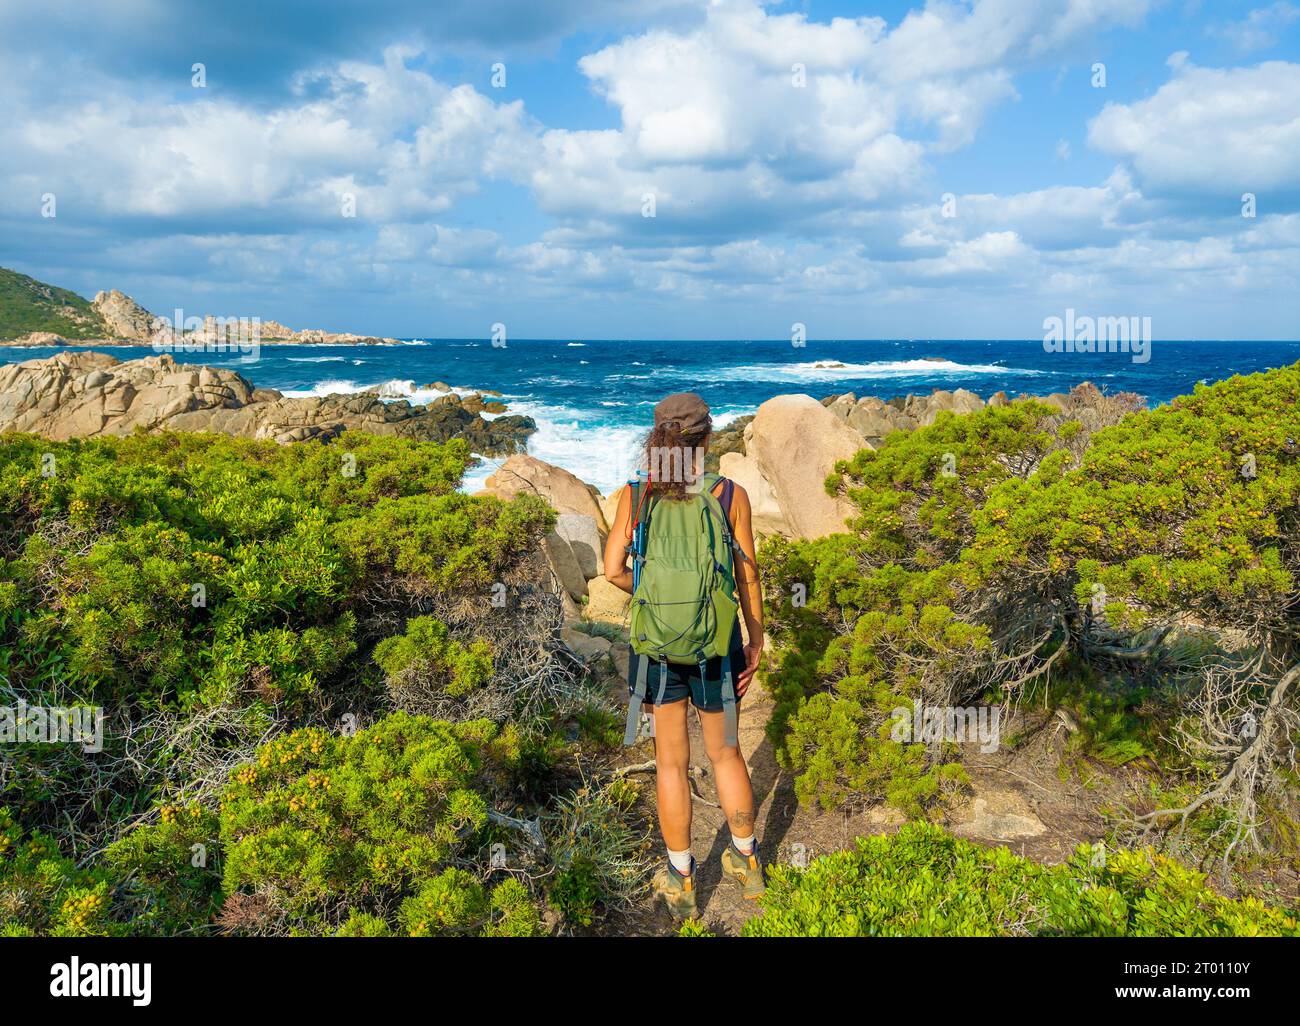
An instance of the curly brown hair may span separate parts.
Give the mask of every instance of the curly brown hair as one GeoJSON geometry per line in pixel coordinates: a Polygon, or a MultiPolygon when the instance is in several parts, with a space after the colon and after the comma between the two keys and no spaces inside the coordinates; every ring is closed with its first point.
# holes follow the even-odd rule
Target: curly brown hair
{"type": "Polygon", "coordinates": [[[652,428],[645,440],[643,456],[644,466],[653,489],[660,498],[681,500],[686,498],[686,486],[695,481],[702,470],[704,452],[711,433],[711,425],[702,432],[684,433],[676,420],[667,420],[652,428]]]}

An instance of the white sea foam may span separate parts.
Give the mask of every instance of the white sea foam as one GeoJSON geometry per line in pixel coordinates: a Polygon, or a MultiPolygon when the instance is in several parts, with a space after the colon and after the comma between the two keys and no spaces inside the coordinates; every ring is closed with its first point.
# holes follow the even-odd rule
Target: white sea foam
{"type": "Polygon", "coordinates": [[[528,454],[567,470],[606,494],[623,484],[636,467],[638,451],[648,425],[632,425],[616,422],[598,413],[526,399],[508,398],[509,413],[534,417],[538,430],[528,438],[528,454]]]}
{"type": "Polygon", "coordinates": [[[309,389],[299,390],[283,390],[282,395],[295,398],[321,397],[333,394],[350,394],[372,391],[378,392],[380,398],[389,399],[410,398],[417,391],[413,381],[408,379],[391,379],[378,383],[362,384],[346,379],[326,379],[309,389]]]}
{"type": "Polygon", "coordinates": [[[318,383],[310,388],[297,390],[287,389],[281,390],[283,395],[294,398],[301,398],[321,396],[337,393],[349,394],[365,390],[364,386],[350,380],[334,379],[328,379],[318,383]]]}
{"type": "MultiPolygon", "coordinates": [[[[532,416],[538,428],[528,439],[527,452],[539,459],[568,470],[607,494],[623,483],[638,463],[638,450],[650,422],[648,412],[638,413],[633,424],[625,419],[633,408],[654,406],[654,401],[594,399],[588,408],[548,402],[532,392],[502,396],[510,415],[532,416]]],[[[905,360],[839,364],[828,360],[781,364],[739,365],[698,372],[700,381],[766,380],[799,385],[852,379],[893,378],[989,374],[1009,375],[1038,373],[993,365],[964,364],[946,360],[905,360]]],[[[333,393],[376,391],[385,399],[405,398],[414,404],[428,403],[448,393],[430,388],[419,388],[413,380],[395,379],[368,383],[344,379],[327,379],[306,390],[284,392],[291,396],[321,396],[333,393]]],[[[485,458],[480,466],[467,474],[461,488],[468,492],[477,491],[502,460],[485,458]]],[[[726,405],[713,410],[715,428],[725,428],[738,417],[754,412],[750,406],[726,405]]],[[[646,374],[608,375],[605,386],[617,388],[616,380],[682,373],[672,368],[648,369],[646,374]]],[[[532,382],[543,394],[548,387],[578,384],[572,379],[543,374],[532,382]]],[[[455,385],[449,390],[463,396],[479,390],[472,387],[455,385]]]]}
{"type": "Polygon", "coordinates": [[[497,470],[504,461],[503,458],[488,457],[477,454],[481,465],[472,468],[465,473],[461,483],[460,490],[465,493],[471,494],[484,488],[487,478],[497,470]]]}
{"type": "MultiPolygon", "coordinates": [[[[624,483],[636,464],[637,452],[647,426],[620,424],[599,413],[537,401],[530,396],[502,395],[510,414],[532,416],[537,424],[537,431],[528,438],[528,452],[544,461],[568,470],[606,493],[624,483]]],[[[304,397],[376,391],[385,399],[405,398],[416,405],[428,403],[448,393],[433,389],[418,388],[410,379],[391,379],[377,383],[362,383],[345,379],[326,379],[309,389],[283,391],[288,397],[304,397]]],[[[467,473],[461,489],[470,492],[483,488],[484,480],[501,464],[499,459],[483,458],[483,465],[467,473]]],[[[479,390],[467,386],[451,386],[450,391],[463,396],[479,390]]],[[[496,415],[484,412],[485,419],[494,419],[496,415]]],[[[626,405],[611,401],[610,406],[626,405]]]]}
{"type": "MultiPolygon", "coordinates": [[[[698,371],[699,376],[708,381],[764,380],[795,383],[835,382],[845,380],[905,378],[964,375],[1011,375],[1038,376],[1042,371],[1012,368],[991,364],[967,364],[946,360],[911,359],[862,363],[846,363],[830,360],[780,364],[739,365],[698,371]]],[[[676,370],[665,369],[665,373],[678,374],[676,370]]]]}
{"type": "MultiPolygon", "coordinates": [[[[346,358],[342,356],[320,356],[316,357],[287,357],[287,362],[317,363],[330,362],[343,362],[346,358]]],[[[361,362],[359,361],[352,361],[355,363],[361,362]]]]}
{"type": "Polygon", "coordinates": [[[739,417],[755,413],[755,409],[750,407],[741,407],[739,408],[725,408],[715,409],[711,411],[712,424],[715,431],[726,427],[739,417]]]}
{"type": "MultiPolygon", "coordinates": [[[[442,396],[453,393],[462,397],[472,394],[481,394],[480,389],[457,385],[448,385],[448,392],[430,388],[412,388],[407,396],[413,405],[424,405],[442,396]]],[[[485,395],[484,400],[489,401],[497,397],[485,395]]],[[[484,414],[485,417],[490,417],[490,414],[484,414]]]]}

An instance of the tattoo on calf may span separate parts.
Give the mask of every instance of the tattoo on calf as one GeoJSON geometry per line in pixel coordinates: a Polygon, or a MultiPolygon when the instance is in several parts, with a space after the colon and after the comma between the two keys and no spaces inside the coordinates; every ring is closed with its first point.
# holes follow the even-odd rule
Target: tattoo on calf
{"type": "Polygon", "coordinates": [[[731,823],[734,828],[748,827],[752,827],[754,823],[754,812],[737,809],[731,816],[731,823]]]}

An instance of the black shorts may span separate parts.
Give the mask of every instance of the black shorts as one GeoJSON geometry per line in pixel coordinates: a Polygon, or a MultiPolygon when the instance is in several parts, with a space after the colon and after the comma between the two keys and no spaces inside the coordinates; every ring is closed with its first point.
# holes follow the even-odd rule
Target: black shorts
{"type": "MultiPolygon", "coordinates": [[[[710,657],[705,664],[705,680],[701,679],[699,663],[667,663],[667,683],[661,704],[668,705],[690,698],[696,709],[711,712],[723,711],[722,694],[722,657],[710,657]]],[[[733,631],[729,653],[733,684],[746,664],[740,627],[738,620],[733,631]]],[[[660,683],[659,663],[651,658],[647,667],[645,705],[657,705],[660,683]]],[[[629,644],[629,693],[633,691],[640,661],[645,658],[632,651],[629,644]]]]}

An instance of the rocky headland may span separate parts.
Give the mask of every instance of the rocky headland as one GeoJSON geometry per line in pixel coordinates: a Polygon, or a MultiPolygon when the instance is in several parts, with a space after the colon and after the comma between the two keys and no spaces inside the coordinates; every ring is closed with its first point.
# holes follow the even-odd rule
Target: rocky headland
{"type": "Polygon", "coordinates": [[[475,452],[497,456],[522,451],[537,425],[531,418],[512,414],[485,419],[480,408],[451,393],[427,405],[413,405],[404,399],[388,400],[373,392],[292,398],[272,389],[256,388],[238,373],[225,369],[176,363],[169,353],[126,362],[95,351],[77,351],[0,367],[0,431],[32,432],[52,439],[128,434],[137,429],[215,432],[243,437],[289,442],[332,438],[349,429],[437,442],[465,438],[475,452]]]}

